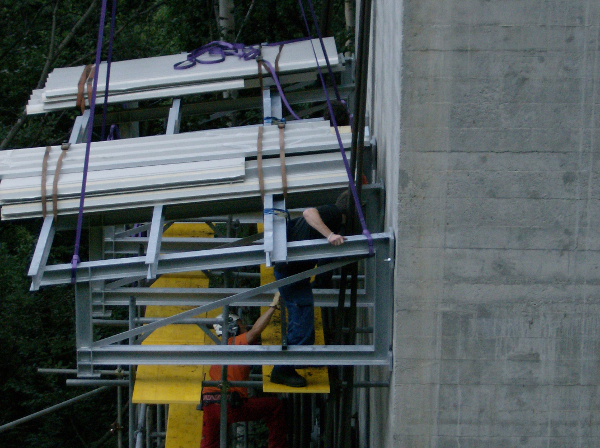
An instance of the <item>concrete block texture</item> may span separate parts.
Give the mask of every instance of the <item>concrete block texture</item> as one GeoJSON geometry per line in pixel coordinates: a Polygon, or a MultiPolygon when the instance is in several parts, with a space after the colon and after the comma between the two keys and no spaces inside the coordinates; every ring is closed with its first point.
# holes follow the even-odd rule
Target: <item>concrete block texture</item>
{"type": "Polygon", "coordinates": [[[371,123],[383,164],[379,172],[388,192],[388,221],[396,231],[396,266],[393,362],[393,403],[386,417],[388,434],[378,439],[392,441],[393,446],[423,448],[597,447],[600,439],[600,145],[600,3],[596,0],[402,0],[381,0],[373,9],[373,34],[370,91],[371,123]]]}

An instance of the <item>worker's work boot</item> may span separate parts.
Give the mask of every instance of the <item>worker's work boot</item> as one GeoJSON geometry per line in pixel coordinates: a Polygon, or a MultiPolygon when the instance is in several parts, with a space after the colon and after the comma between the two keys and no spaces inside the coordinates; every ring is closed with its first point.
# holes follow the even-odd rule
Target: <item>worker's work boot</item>
{"type": "Polygon", "coordinates": [[[307,383],[306,379],[297,373],[296,370],[291,367],[285,366],[275,366],[272,371],[271,376],[271,383],[282,384],[291,387],[306,387],[307,383]]]}

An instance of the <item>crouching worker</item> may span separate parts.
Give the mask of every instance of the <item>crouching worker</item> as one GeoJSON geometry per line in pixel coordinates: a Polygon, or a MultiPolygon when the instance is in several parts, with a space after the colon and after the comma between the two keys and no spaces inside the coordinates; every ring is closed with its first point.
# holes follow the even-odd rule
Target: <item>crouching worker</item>
{"type": "MultiPolygon", "coordinates": [[[[247,388],[241,387],[231,387],[228,392],[230,396],[227,408],[227,424],[264,419],[269,430],[268,448],[287,448],[287,425],[283,403],[276,397],[248,397],[247,388]]],[[[202,395],[203,405],[203,426],[201,448],[218,448],[220,444],[220,389],[213,387],[205,387],[202,395]]],[[[259,318],[249,331],[235,314],[229,314],[235,323],[231,331],[237,336],[229,338],[228,344],[241,345],[258,344],[259,336],[268,325],[272,316],[279,305],[279,293],[276,293],[273,301],[267,311],[259,317],[259,318]]],[[[249,379],[251,366],[241,365],[229,365],[227,371],[227,377],[229,381],[245,381],[249,379]]],[[[221,365],[212,365],[209,371],[210,380],[221,381],[221,365]]],[[[222,333],[220,325],[214,325],[218,336],[222,333]]]]}

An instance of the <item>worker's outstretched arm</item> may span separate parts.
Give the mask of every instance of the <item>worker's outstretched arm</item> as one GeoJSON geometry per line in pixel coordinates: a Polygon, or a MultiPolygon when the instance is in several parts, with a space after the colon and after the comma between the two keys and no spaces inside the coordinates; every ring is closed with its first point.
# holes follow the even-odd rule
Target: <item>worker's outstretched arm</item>
{"type": "Polygon", "coordinates": [[[304,218],[308,224],[324,236],[328,241],[331,245],[337,246],[343,244],[346,239],[341,235],[336,234],[330,230],[328,226],[322,220],[318,210],[315,208],[309,208],[304,210],[303,215],[304,218]]]}
{"type": "Polygon", "coordinates": [[[268,325],[270,321],[273,314],[277,308],[279,304],[280,296],[279,292],[276,292],[273,301],[270,305],[266,312],[261,315],[254,324],[251,329],[247,332],[246,336],[248,344],[251,344],[256,341],[258,337],[264,330],[268,325]]]}

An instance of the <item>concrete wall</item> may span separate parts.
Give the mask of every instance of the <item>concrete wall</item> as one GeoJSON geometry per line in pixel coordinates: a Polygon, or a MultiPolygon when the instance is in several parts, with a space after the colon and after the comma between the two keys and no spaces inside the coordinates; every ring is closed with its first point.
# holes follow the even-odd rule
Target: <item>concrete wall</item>
{"type": "Polygon", "coordinates": [[[588,0],[375,0],[373,15],[372,75],[370,108],[373,130],[379,144],[380,175],[387,184],[387,221],[397,232],[393,388],[373,394],[373,403],[388,401],[371,432],[371,446],[460,448],[465,447],[557,447],[598,448],[600,437],[600,144],[600,1],[588,0]]]}

